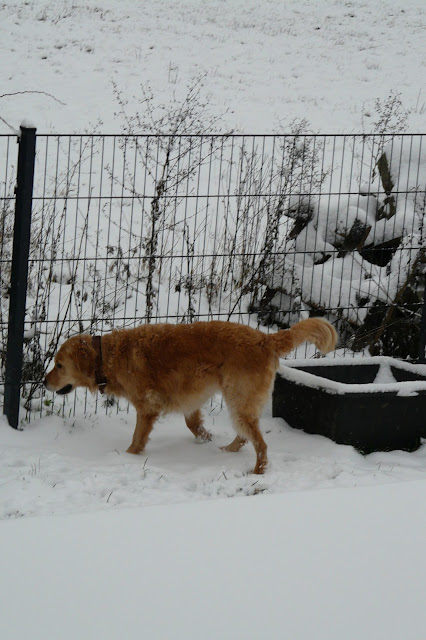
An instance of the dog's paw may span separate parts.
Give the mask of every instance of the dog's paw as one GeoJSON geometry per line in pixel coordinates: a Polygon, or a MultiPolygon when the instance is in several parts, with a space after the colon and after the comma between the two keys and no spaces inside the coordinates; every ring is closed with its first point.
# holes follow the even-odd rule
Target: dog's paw
{"type": "Polygon", "coordinates": [[[254,474],[258,475],[262,475],[264,474],[266,469],[267,463],[257,463],[255,467],[252,471],[251,473],[254,474]]]}
{"type": "Polygon", "coordinates": [[[128,453],[134,454],[136,455],[140,453],[141,453],[142,449],[133,445],[130,445],[126,451],[128,453]]]}
{"type": "Polygon", "coordinates": [[[202,443],[211,441],[212,439],[212,434],[203,427],[200,427],[195,437],[195,441],[198,443],[202,443]]]}
{"type": "Polygon", "coordinates": [[[239,436],[237,436],[229,445],[220,447],[222,451],[229,452],[237,452],[246,444],[247,440],[244,439],[239,436]]]}

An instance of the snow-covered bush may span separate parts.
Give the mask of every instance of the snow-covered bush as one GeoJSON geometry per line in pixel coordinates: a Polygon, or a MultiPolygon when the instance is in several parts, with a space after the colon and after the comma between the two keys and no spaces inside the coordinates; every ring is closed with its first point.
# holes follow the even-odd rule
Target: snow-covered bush
{"type": "Polygon", "coordinates": [[[333,167],[322,183],[322,193],[304,198],[301,213],[288,210],[285,217],[294,224],[275,245],[277,255],[273,271],[262,281],[266,288],[262,299],[253,301],[253,306],[271,322],[286,326],[302,312],[327,313],[337,319],[345,345],[357,350],[369,347],[371,353],[387,353],[404,357],[417,357],[419,325],[423,295],[422,279],[425,247],[424,223],[426,178],[426,150],[421,137],[404,136],[388,137],[379,136],[368,140],[369,148],[362,143],[362,156],[354,147],[350,157],[358,156],[359,168],[355,176],[353,165],[347,175],[347,187],[334,192],[333,175],[344,172],[344,162],[333,167]],[[381,153],[374,162],[377,147],[381,147],[381,153]]]}

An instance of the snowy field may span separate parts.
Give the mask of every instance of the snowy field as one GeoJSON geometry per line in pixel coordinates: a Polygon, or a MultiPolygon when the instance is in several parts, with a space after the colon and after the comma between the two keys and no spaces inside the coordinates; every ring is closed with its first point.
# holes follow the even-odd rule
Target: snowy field
{"type": "MultiPolygon", "coordinates": [[[[271,464],[263,478],[249,475],[255,458],[251,445],[232,455],[219,450],[233,438],[229,417],[218,399],[206,408],[206,427],[214,433],[212,442],[197,445],[180,416],[164,417],[153,433],[145,454],[136,458],[125,453],[135,423],[133,410],[108,417],[104,413],[36,419],[17,433],[0,419],[0,637],[10,640],[60,638],[183,638],[400,639],[419,640],[424,637],[426,495],[426,445],[413,453],[377,453],[364,457],[351,448],[292,429],[266,409],[261,423],[271,464]]],[[[40,133],[121,132],[115,86],[128,103],[129,114],[141,109],[141,84],[149,83],[159,105],[185,93],[187,85],[202,75],[210,112],[223,117],[219,129],[250,133],[280,132],[295,119],[306,118],[312,132],[375,132],[378,99],[383,105],[392,91],[400,94],[410,132],[424,133],[426,106],[425,0],[388,0],[384,2],[307,0],[269,1],[121,1],[7,0],[0,5],[2,32],[0,43],[0,134],[16,130],[25,117],[35,123],[40,133]]]]}
{"type": "MultiPolygon", "coordinates": [[[[426,77],[424,35],[426,8],[423,0],[380,0],[376,2],[332,0],[289,0],[282,2],[271,0],[212,0],[201,4],[195,0],[156,0],[150,3],[131,0],[5,0],[0,7],[2,34],[0,45],[0,95],[24,91],[40,91],[50,95],[28,93],[0,98],[0,116],[16,129],[24,118],[31,118],[40,133],[92,132],[95,125],[103,133],[117,133],[121,124],[115,115],[119,108],[114,96],[113,81],[128,102],[129,114],[140,109],[140,84],[149,83],[159,103],[168,103],[174,94],[181,95],[193,78],[205,75],[205,96],[216,116],[225,113],[223,130],[230,129],[251,134],[277,132],[277,122],[287,124],[296,118],[306,118],[314,133],[375,132],[375,99],[385,101],[391,90],[400,93],[404,108],[411,111],[409,131],[423,133],[426,97],[425,82],[426,77]]],[[[2,122],[0,132],[9,133],[9,128],[2,122]]]]}

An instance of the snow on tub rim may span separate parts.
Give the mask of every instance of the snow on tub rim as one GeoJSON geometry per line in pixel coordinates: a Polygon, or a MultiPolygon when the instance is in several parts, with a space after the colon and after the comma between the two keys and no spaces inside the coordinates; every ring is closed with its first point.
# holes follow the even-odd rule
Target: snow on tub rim
{"type": "Polygon", "coordinates": [[[401,396],[413,396],[422,391],[426,392],[426,364],[414,364],[387,356],[376,356],[372,357],[340,358],[298,359],[282,362],[277,374],[290,381],[313,388],[321,389],[330,394],[363,393],[392,393],[401,396]],[[374,374],[373,381],[347,382],[327,377],[335,372],[338,376],[343,367],[351,367],[354,371],[354,381],[358,373],[354,369],[360,369],[364,372],[368,366],[374,374]],[[305,371],[309,368],[313,371],[305,371]]]}
{"type": "Polygon", "coordinates": [[[363,453],[400,449],[412,451],[420,446],[422,437],[426,437],[426,366],[412,364],[388,357],[378,356],[366,358],[332,358],[287,361],[280,369],[275,381],[272,406],[274,417],[281,417],[291,426],[312,434],[321,434],[340,444],[352,445],[363,453]]]}

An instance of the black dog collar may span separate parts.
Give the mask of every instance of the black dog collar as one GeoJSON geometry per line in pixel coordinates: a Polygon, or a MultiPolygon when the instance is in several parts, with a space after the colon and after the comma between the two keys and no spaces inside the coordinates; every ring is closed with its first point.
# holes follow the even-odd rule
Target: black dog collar
{"type": "Polygon", "coordinates": [[[101,336],[92,336],[92,346],[96,352],[95,375],[95,380],[101,394],[103,394],[105,390],[105,387],[108,382],[103,372],[102,351],[101,336]]]}

